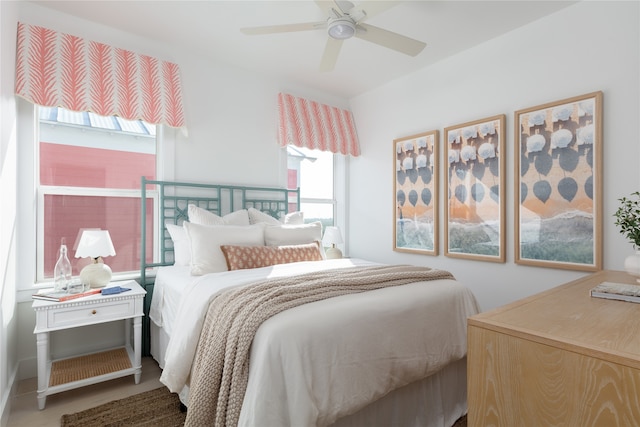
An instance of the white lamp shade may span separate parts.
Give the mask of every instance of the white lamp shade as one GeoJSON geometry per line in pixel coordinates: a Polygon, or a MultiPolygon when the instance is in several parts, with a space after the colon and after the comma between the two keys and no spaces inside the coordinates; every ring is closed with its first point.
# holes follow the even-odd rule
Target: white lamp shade
{"type": "Polygon", "coordinates": [[[338,244],[344,243],[342,237],[339,227],[333,226],[328,226],[325,231],[323,239],[323,244],[328,246],[338,244]]]}
{"type": "Polygon", "coordinates": [[[108,230],[84,230],[80,239],[75,255],[76,258],[80,258],[89,257],[94,258],[117,255],[112,242],[108,230]]]}

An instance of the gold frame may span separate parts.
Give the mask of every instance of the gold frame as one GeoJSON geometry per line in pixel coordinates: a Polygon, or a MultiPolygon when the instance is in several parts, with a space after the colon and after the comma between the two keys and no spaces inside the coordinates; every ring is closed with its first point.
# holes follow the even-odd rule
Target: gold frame
{"type": "Polygon", "coordinates": [[[587,271],[600,271],[602,266],[602,92],[599,91],[519,110],[514,113],[515,169],[514,251],[516,264],[587,271]]]}
{"type": "Polygon", "coordinates": [[[393,196],[394,200],[393,245],[393,250],[400,252],[418,253],[428,255],[438,255],[438,251],[439,171],[439,134],[437,130],[430,131],[394,140],[394,179],[393,196]]]}
{"type": "Polygon", "coordinates": [[[447,193],[445,212],[445,255],[451,257],[505,263],[505,213],[505,172],[506,168],[505,145],[505,127],[506,115],[502,114],[444,128],[443,138],[446,149],[444,158],[447,168],[445,189],[447,193]],[[452,243],[458,247],[452,248],[452,243]]]}

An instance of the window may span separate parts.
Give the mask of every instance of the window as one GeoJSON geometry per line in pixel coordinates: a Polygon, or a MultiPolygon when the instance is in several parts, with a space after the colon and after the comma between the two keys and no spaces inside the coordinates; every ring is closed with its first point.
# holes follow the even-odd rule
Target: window
{"type": "Polygon", "coordinates": [[[301,210],[304,214],[305,222],[322,221],[323,229],[327,226],[335,225],[336,201],[334,193],[334,153],[297,147],[291,145],[287,147],[288,171],[288,188],[300,188],[301,210]]]}
{"type": "Polygon", "coordinates": [[[87,112],[74,112],[60,108],[40,107],[38,120],[39,140],[37,151],[38,164],[37,191],[37,280],[42,281],[52,277],[61,239],[66,241],[75,276],[89,260],[75,258],[75,250],[83,227],[109,230],[117,255],[104,259],[114,273],[135,271],[139,268],[140,208],[140,182],[143,175],[150,179],[156,179],[157,152],[156,147],[156,126],[140,121],[128,121],[115,116],[106,117],[87,112]]]}

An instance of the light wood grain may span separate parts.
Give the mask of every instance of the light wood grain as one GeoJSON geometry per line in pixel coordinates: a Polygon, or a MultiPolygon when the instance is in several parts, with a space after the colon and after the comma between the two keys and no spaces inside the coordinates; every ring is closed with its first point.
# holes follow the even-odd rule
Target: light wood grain
{"type": "Polygon", "coordinates": [[[634,279],[623,272],[601,272],[469,319],[468,338],[468,378],[469,426],[602,426],[640,426],[640,324],[640,304],[589,297],[589,290],[603,281],[633,283],[634,279]]]}

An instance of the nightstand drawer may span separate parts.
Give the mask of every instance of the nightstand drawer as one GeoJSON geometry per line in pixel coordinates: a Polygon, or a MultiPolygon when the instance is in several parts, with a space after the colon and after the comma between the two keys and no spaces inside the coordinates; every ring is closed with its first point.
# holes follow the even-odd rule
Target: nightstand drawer
{"type": "Polygon", "coordinates": [[[56,329],[71,325],[78,326],[99,323],[131,317],[135,316],[135,301],[132,299],[107,302],[94,305],[86,305],[49,310],[47,317],[47,328],[56,329]]]}

